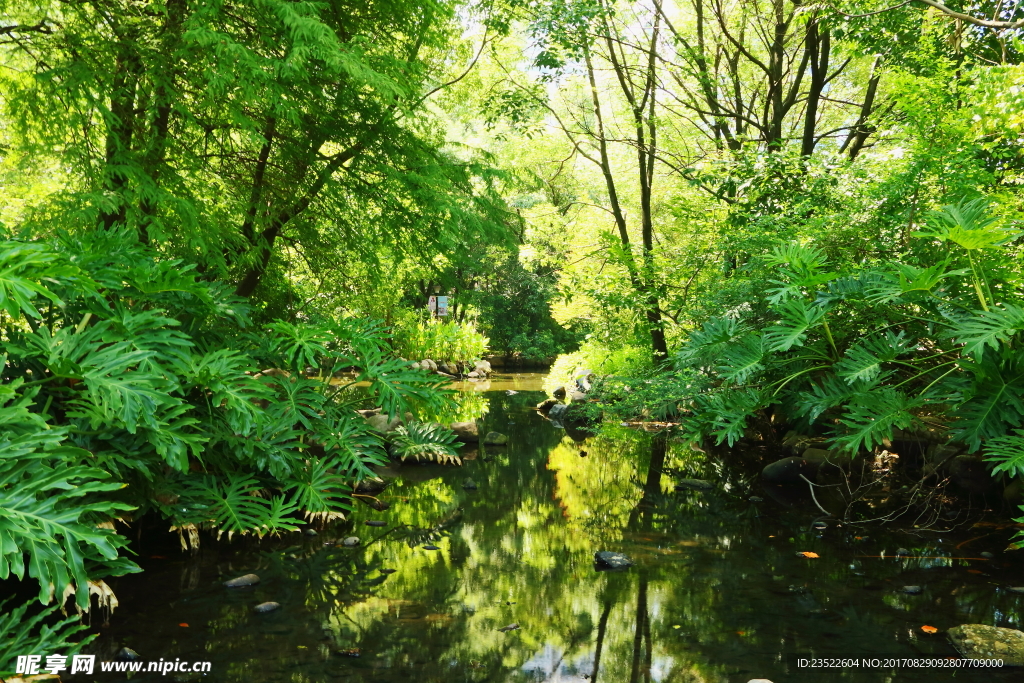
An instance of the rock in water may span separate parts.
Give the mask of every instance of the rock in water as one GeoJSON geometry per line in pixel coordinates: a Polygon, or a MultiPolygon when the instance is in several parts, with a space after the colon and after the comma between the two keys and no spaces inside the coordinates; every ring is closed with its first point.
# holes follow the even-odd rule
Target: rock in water
{"type": "Polygon", "coordinates": [[[1014,629],[994,627],[980,624],[967,624],[950,629],[947,634],[951,642],[964,657],[970,659],[1001,659],[1004,666],[1024,666],[1024,632],[1014,629]]]}
{"type": "Polygon", "coordinates": [[[266,613],[274,611],[280,608],[280,604],[276,602],[265,602],[257,605],[253,608],[256,613],[266,613]]]}
{"type": "Polygon", "coordinates": [[[507,632],[521,628],[518,623],[513,623],[503,627],[496,629],[501,632],[507,632]]]}
{"type": "Polygon", "coordinates": [[[800,475],[813,480],[817,469],[813,464],[799,457],[788,457],[769,464],[762,470],[762,479],[768,483],[777,484],[806,484],[800,475]]]}
{"type": "Polygon", "coordinates": [[[913,585],[909,585],[903,587],[900,591],[906,594],[915,595],[923,593],[923,589],[921,586],[913,585]]]}
{"type": "Polygon", "coordinates": [[[610,551],[597,551],[594,556],[595,562],[595,567],[598,571],[607,570],[624,570],[633,565],[633,563],[628,557],[621,553],[610,551]]]}
{"type": "Polygon", "coordinates": [[[1016,586],[1014,587],[1007,587],[1007,590],[1011,592],[1016,593],[1024,594],[1024,586],[1016,586]]]}
{"type": "Polygon", "coordinates": [[[137,652],[127,647],[122,647],[116,654],[114,658],[115,661],[124,662],[140,661],[143,658],[137,652]]]}
{"type": "Polygon", "coordinates": [[[562,404],[559,400],[550,398],[536,405],[536,409],[544,413],[548,413],[554,406],[562,404]]]}
{"type": "Polygon", "coordinates": [[[548,410],[547,415],[551,420],[561,420],[565,415],[568,409],[568,405],[561,403],[557,403],[548,410]]]}
{"type": "Polygon", "coordinates": [[[519,392],[510,389],[505,391],[506,395],[510,396],[517,395],[519,392]]]}
{"type": "Polygon", "coordinates": [[[237,587],[242,587],[254,585],[260,583],[260,577],[255,574],[247,574],[224,582],[223,585],[230,588],[237,587]]]}
{"type": "Polygon", "coordinates": [[[361,494],[376,494],[381,492],[387,487],[387,483],[382,479],[378,477],[373,477],[373,478],[361,480],[355,487],[355,492],[361,494]]]}
{"type": "Polygon", "coordinates": [[[351,537],[347,537],[341,541],[341,545],[345,547],[357,547],[360,543],[360,538],[353,536],[351,537]]]}
{"type": "Polygon", "coordinates": [[[462,483],[462,487],[467,490],[477,490],[478,486],[476,482],[471,478],[467,477],[462,483]]]}
{"type": "Polygon", "coordinates": [[[433,545],[425,545],[424,544],[423,549],[430,550],[439,550],[441,549],[437,546],[433,545]]]}
{"type": "Polygon", "coordinates": [[[479,431],[476,422],[455,422],[450,424],[450,429],[454,432],[457,440],[464,443],[477,443],[479,440],[479,431]]]}
{"type": "Polygon", "coordinates": [[[304,530],[304,535],[311,537],[314,537],[318,535],[315,529],[311,528],[308,528],[304,530]]]}
{"type": "Polygon", "coordinates": [[[508,441],[508,437],[505,435],[495,431],[492,431],[487,433],[484,440],[484,444],[496,446],[506,445],[508,441]]]}
{"type": "Polygon", "coordinates": [[[684,479],[677,482],[675,486],[675,490],[684,490],[688,489],[705,491],[713,489],[713,483],[704,480],[694,479],[684,479]]]}
{"type": "Polygon", "coordinates": [[[552,393],[555,399],[562,400],[567,396],[567,392],[564,386],[559,386],[552,393]]]}
{"type": "Polygon", "coordinates": [[[383,527],[387,524],[385,521],[377,520],[366,520],[365,524],[368,526],[377,527],[383,527]]]}
{"type": "Polygon", "coordinates": [[[755,495],[753,495],[748,498],[748,500],[753,503],[758,503],[763,502],[763,498],[760,497],[755,495]]]}

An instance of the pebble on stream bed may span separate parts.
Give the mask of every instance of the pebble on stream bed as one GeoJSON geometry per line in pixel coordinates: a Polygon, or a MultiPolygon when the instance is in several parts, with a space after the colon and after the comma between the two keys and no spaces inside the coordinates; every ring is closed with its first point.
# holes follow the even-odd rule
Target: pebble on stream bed
{"type": "Polygon", "coordinates": [[[223,586],[231,588],[251,586],[260,583],[260,577],[255,574],[247,574],[242,576],[223,582],[223,586]]]}
{"type": "Polygon", "coordinates": [[[263,613],[268,613],[276,610],[280,608],[280,603],[268,601],[257,605],[253,608],[254,612],[262,614],[263,613]]]}

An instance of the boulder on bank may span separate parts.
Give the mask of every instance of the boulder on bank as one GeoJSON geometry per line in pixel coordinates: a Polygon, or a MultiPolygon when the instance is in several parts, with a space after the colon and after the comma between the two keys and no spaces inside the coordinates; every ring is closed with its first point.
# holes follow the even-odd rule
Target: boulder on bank
{"type": "Polygon", "coordinates": [[[480,360],[475,363],[473,370],[482,376],[487,376],[492,372],[492,368],[490,363],[485,360],[480,360]]]}
{"type": "Polygon", "coordinates": [[[762,479],[766,482],[772,484],[805,484],[801,476],[814,480],[818,469],[816,465],[803,458],[793,456],[781,459],[766,466],[762,472],[762,479]]]}
{"type": "Polygon", "coordinates": [[[449,428],[454,432],[457,440],[464,443],[479,443],[479,430],[476,422],[455,422],[450,424],[449,428]]]}
{"type": "Polygon", "coordinates": [[[429,359],[425,359],[420,362],[421,368],[430,372],[437,372],[439,366],[433,360],[429,359]]]}
{"type": "Polygon", "coordinates": [[[980,624],[967,624],[950,629],[947,634],[956,649],[967,659],[1001,659],[1004,666],[1024,666],[1024,632],[1014,629],[994,627],[980,624]]]}
{"type": "Polygon", "coordinates": [[[365,479],[358,482],[354,490],[355,494],[374,495],[383,491],[387,486],[387,482],[378,477],[372,477],[374,478],[365,479]]]}
{"type": "Polygon", "coordinates": [[[570,393],[570,401],[574,403],[581,403],[586,401],[587,397],[585,393],[578,391],[574,391],[570,393]]]}

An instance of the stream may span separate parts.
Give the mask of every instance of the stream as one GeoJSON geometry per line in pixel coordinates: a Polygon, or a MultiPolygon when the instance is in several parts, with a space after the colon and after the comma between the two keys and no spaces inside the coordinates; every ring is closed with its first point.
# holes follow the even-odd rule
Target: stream
{"type": "Polygon", "coordinates": [[[143,536],[134,546],[145,572],[108,581],[121,602],[111,616],[91,615],[99,638],[89,647],[103,659],[128,646],[146,660],[210,660],[211,674],[133,674],[132,682],[213,680],[226,683],[416,682],[565,683],[570,681],[743,683],[760,677],[777,683],[823,681],[1020,681],[1021,670],[847,667],[825,671],[797,666],[799,658],[955,657],[944,630],[967,622],[1022,628],[1024,595],[1007,589],[1024,584],[1024,553],[1003,553],[1015,530],[996,511],[945,533],[813,525],[821,515],[810,500],[780,501],[763,492],[755,465],[729,464],[638,429],[612,426],[596,436],[570,435],[532,409],[544,396],[539,374],[518,374],[460,387],[475,394],[483,411],[480,434],[493,430],[509,435],[509,445],[470,452],[462,467],[413,465],[387,467],[381,474],[391,483],[379,497],[391,507],[381,513],[359,503],[350,516],[310,535],[296,532],[279,538],[204,541],[198,554],[182,552],[172,535],[143,536]],[[594,552],[622,551],[636,564],[624,572],[595,571],[594,552]],[[228,589],[221,582],[253,571],[262,578],[257,586],[228,589]],[[713,489],[674,491],[674,483],[683,477],[710,481],[713,489]],[[280,602],[280,609],[261,615],[252,609],[264,601],[280,602]],[[358,535],[359,547],[342,547],[339,540],[358,535]],[[902,592],[909,585],[922,587],[918,594],[902,592]]]}

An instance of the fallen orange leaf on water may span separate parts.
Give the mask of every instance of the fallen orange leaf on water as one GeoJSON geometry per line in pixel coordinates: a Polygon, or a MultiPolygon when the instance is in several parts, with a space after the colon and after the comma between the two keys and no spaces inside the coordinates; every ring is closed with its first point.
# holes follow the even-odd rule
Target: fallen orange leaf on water
{"type": "Polygon", "coordinates": [[[938,628],[928,625],[922,625],[921,630],[926,633],[933,634],[938,632],[938,628]]]}
{"type": "Polygon", "coordinates": [[[969,573],[976,574],[980,574],[984,573],[980,570],[974,569],[968,569],[967,572],[969,573]]]}
{"type": "Polygon", "coordinates": [[[801,552],[799,554],[806,558],[819,558],[819,554],[812,552],[801,552]]]}
{"type": "Polygon", "coordinates": [[[189,624],[187,623],[179,623],[179,627],[189,627],[189,624]]]}

